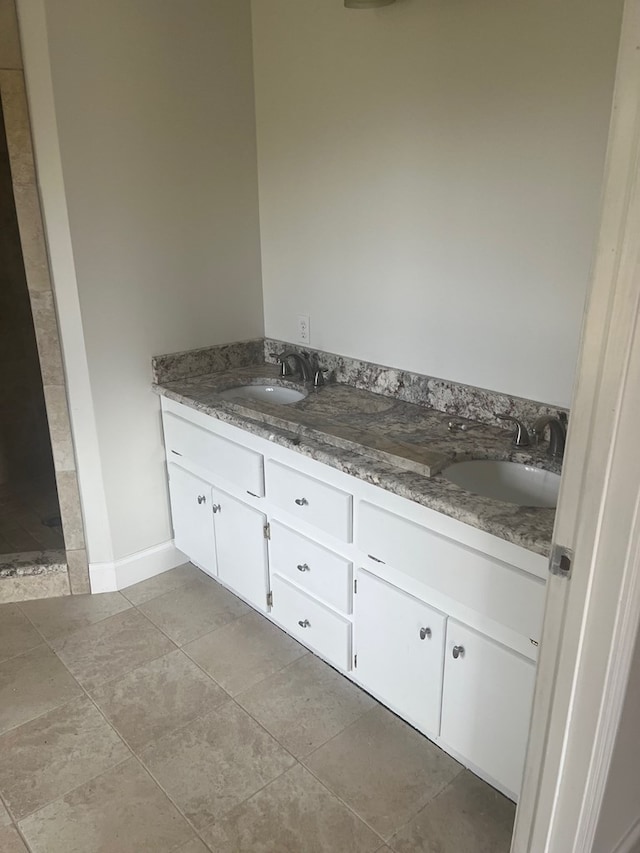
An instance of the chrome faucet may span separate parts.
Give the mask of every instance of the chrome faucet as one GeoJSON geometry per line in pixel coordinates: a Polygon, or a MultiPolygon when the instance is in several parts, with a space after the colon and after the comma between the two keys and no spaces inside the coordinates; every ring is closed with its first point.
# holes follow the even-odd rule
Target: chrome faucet
{"type": "Polygon", "coordinates": [[[541,440],[547,427],[549,427],[549,445],[548,452],[551,457],[560,460],[563,458],[566,440],[566,429],[565,425],[559,418],[551,416],[541,416],[535,423],[533,427],[533,432],[537,443],[541,440]]]}
{"type": "Polygon", "coordinates": [[[508,422],[513,423],[515,427],[512,444],[517,448],[528,447],[531,443],[529,434],[525,425],[521,421],[514,417],[498,413],[495,414],[496,419],[508,422]]]}
{"type": "Polygon", "coordinates": [[[313,369],[309,358],[306,354],[293,351],[287,351],[280,354],[276,359],[281,366],[281,374],[284,376],[289,375],[287,361],[292,358],[296,363],[300,377],[304,381],[311,381],[313,377],[313,369]]]}

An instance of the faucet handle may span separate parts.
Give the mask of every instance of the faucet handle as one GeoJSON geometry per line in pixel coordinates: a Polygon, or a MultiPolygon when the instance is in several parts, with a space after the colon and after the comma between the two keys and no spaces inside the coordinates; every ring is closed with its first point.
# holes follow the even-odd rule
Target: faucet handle
{"type": "Polygon", "coordinates": [[[516,428],[513,437],[513,446],[517,448],[530,446],[531,442],[527,428],[521,421],[514,417],[498,413],[495,413],[495,417],[499,420],[507,421],[514,424],[516,428]]]}
{"type": "Polygon", "coordinates": [[[325,374],[329,373],[328,369],[318,368],[314,372],[313,386],[317,388],[325,384],[325,374]]]}
{"type": "Polygon", "coordinates": [[[283,377],[292,376],[293,372],[288,360],[284,353],[277,356],[277,363],[280,364],[280,375],[283,377]]]}

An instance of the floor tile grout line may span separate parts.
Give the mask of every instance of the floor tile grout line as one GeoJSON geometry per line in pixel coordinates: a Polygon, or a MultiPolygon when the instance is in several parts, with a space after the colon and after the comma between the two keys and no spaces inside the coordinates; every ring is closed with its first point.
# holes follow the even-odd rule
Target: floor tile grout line
{"type": "MultiPolygon", "coordinates": [[[[172,641],[177,647],[181,649],[185,646],[200,639],[210,633],[212,633],[239,619],[249,614],[244,613],[234,617],[224,624],[206,631],[202,634],[192,638],[180,644],[174,639],[160,626],[154,622],[152,618],[141,609],[141,606],[135,605],[131,605],[142,615],[158,630],[166,637],[172,641]]],[[[162,595],[170,594],[168,592],[162,595]]],[[[196,581],[199,583],[202,581],[196,581]]]]}
{"type": "Polygon", "coordinates": [[[188,561],[183,564],[167,571],[138,582],[118,591],[129,601],[131,605],[137,608],[171,592],[176,592],[183,587],[191,583],[195,580],[200,580],[200,578],[195,578],[187,579],[171,589],[165,591],[152,596],[144,601],[136,603],[130,600],[125,591],[130,590],[135,587],[153,580],[165,574],[169,574],[174,571],[185,566],[190,566],[198,568],[188,561]]]}
{"type": "MultiPolygon", "coordinates": [[[[201,829],[197,828],[189,817],[185,813],[169,792],[165,789],[161,782],[155,776],[144,760],[142,756],[137,754],[122,735],[123,739],[132,753],[134,758],[138,761],[152,780],[172,803],[182,817],[186,820],[197,836],[208,850],[210,849],[202,837],[201,832],[215,823],[215,820],[207,824],[201,829]]],[[[202,719],[212,712],[209,711],[204,714],[200,715],[184,725],[177,728],[141,748],[142,750],[155,743],[160,743],[163,739],[179,732],[195,722],[202,719]]],[[[294,758],[294,764],[287,768],[265,784],[259,789],[233,807],[229,812],[243,805],[260,791],[290,770],[299,762],[294,758]]],[[[222,707],[223,702],[219,707],[222,707]]]]}
{"type": "MultiPolygon", "coordinates": [[[[307,649],[297,658],[284,665],[279,669],[267,675],[258,681],[244,688],[236,694],[238,696],[247,691],[262,684],[273,676],[280,674],[289,666],[309,654],[312,654],[307,649]]],[[[235,699],[234,695],[228,692],[228,690],[208,672],[203,667],[197,660],[195,660],[187,650],[185,646],[190,644],[186,644],[181,649],[188,658],[206,674],[222,689],[229,695],[229,697],[235,699]]],[[[220,629],[215,629],[209,633],[216,633],[217,630],[222,630],[225,626],[222,625],[220,629]]]]}
{"type": "Polygon", "coordinates": [[[394,830],[385,843],[392,849],[394,849],[391,844],[392,839],[399,833],[406,828],[426,809],[432,806],[459,778],[468,769],[461,765],[461,769],[457,772],[453,778],[446,783],[408,820],[394,830]]]}
{"type": "MultiPolygon", "coordinates": [[[[7,733],[14,731],[22,726],[35,721],[46,715],[46,714],[63,707],[78,698],[78,695],[73,697],[53,706],[45,711],[25,720],[18,724],[0,732],[0,738],[4,737],[7,733]]],[[[61,664],[80,690],[85,690],[75,677],[68,669],[63,662],[58,659],[61,664]]],[[[55,652],[49,647],[49,649],[55,656],[55,652]]]]}
{"type": "MultiPolygon", "coordinates": [[[[37,626],[37,625],[23,608],[22,605],[30,603],[34,601],[52,601],[61,598],[68,600],[79,597],[69,593],[68,595],[42,599],[31,599],[21,602],[15,602],[22,613],[42,638],[44,642],[51,646],[51,642],[66,636],[70,636],[79,631],[101,623],[132,608],[132,605],[83,625],[78,628],[71,631],[61,632],[51,637],[47,638],[37,626]]],[[[88,595],[91,596],[93,593],[86,593],[82,596],[88,595]]]]}
{"type": "Polygon", "coordinates": [[[41,638],[36,644],[4,659],[0,660],[0,666],[1,668],[4,664],[14,660],[16,658],[29,653],[33,651],[42,645],[46,645],[45,641],[41,638]]]}
{"type": "Polygon", "coordinates": [[[16,822],[16,826],[18,826],[47,808],[59,802],[72,793],[82,787],[93,782],[102,776],[110,772],[131,760],[132,756],[130,755],[102,770],[98,773],[62,793],[58,794],[52,799],[43,804],[22,817],[16,822]]]}
{"type": "MultiPolygon", "coordinates": [[[[150,773],[147,768],[122,734],[117,730],[97,703],[90,694],[87,689],[78,683],[86,698],[93,706],[103,719],[105,723],[115,734],[129,752],[128,756],[120,761],[116,762],[110,767],[103,770],[99,773],[51,800],[42,806],[22,818],[20,822],[25,820],[45,808],[59,801],[74,791],[110,772],[121,765],[133,759],[142,766],[145,771],[151,778],[154,783],[166,794],[164,790],[150,773]]],[[[185,819],[188,820],[175,803],[174,805],[185,819]]],[[[76,700],[81,697],[75,697],[71,702],[76,700]]]]}

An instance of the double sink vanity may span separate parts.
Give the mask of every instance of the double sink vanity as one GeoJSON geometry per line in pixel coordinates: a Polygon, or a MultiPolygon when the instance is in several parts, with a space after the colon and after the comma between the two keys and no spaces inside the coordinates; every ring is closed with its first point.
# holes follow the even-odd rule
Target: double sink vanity
{"type": "Polygon", "coordinates": [[[264,339],[154,359],[154,389],[160,393],[175,544],[189,559],[512,799],[519,797],[545,599],[545,583],[560,465],[541,447],[513,447],[510,430],[480,420],[481,409],[496,405],[526,420],[556,415],[540,405],[435,380],[319,352],[297,377],[298,357],[275,358],[288,345],[264,339]],[[432,407],[438,394],[447,397],[447,412],[432,407]]]}

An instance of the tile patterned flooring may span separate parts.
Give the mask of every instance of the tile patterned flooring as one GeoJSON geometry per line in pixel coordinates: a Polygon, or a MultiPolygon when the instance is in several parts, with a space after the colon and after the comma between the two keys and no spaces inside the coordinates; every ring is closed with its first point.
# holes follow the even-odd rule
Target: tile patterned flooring
{"type": "Polygon", "coordinates": [[[373,853],[508,853],[514,815],[512,804],[326,664],[191,565],[186,565],[121,592],[0,605],[0,850],[5,853],[373,853]]]}
{"type": "Polygon", "coordinates": [[[55,484],[33,481],[18,485],[0,484],[0,554],[9,554],[23,552],[64,549],[65,545],[61,526],[50,527],[43,524],[43,520],[59,517],[60,512],[55,484]]]}

